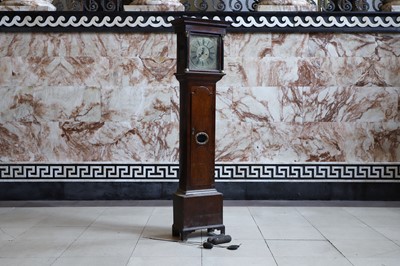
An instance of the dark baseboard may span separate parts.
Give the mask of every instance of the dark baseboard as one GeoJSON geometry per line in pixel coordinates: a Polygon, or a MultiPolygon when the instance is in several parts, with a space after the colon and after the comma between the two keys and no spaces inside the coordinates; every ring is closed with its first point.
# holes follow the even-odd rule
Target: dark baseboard
{"type": "MultiPolygon", "coordinates": [[[[226,200],[343,200],[366,201],[400,201],[400,182],[387,183],[371,182],[217,182],[216,185],[217,190],[223,193],[226,200]]],[[[5,182],[0,184],[0,200],[112,200],[170,200],[178,186],[178,182],[5,182]]]]}
{"type": "Polygon", "coordinates": [[[400,200],[400,183],[354,182],[265,182],[245,182],[243,183],[217,183],[217,189],[224,193],[224,199],[231,200],[235,199],[244,200],[322,200],[326,201],[333,200],[372,201],[396,201],[400,200]]]}

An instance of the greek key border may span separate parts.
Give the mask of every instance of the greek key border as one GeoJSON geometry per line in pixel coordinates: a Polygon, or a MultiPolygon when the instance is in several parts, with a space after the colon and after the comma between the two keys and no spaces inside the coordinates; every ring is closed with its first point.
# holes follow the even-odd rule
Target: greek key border
{"type": "Polygon", "coordinates": [[[109,31],[116,32],[172,32],[173,28],[170,22],[177,17],[186,16],[231,22],[231,26],[227,31],[238,32],[361,32],[391,32],[400,33],[400,12],[362,12],[352,13],[330,12],[210,12],[203,13],[199,12],[94,12],[90,13],[76,12],[16,12],[2,11],[0,15],[0,30],[7,32],[22,32],[26,31],[33,32],[66,32],[71,31],[78,32],[82,31],[105,32],[109,31]]]}
{"type": "MultiPolygon", "coordinates": [[[[215,175],[216,181],[321,181],[392,181],[400,182],[400,164],[334,164],[330,163],[310,164],[223,164],[217,163],[215,167],[215,175]]],[[[179,164],[103,164],[0,164],[0,182],[21,181],[138,181],[178,182],[179,173],[179,164]]]]}

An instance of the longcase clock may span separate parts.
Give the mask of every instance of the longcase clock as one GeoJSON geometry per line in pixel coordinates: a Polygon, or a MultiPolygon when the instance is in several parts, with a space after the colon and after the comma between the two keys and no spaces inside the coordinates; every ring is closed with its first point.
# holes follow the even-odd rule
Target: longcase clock
{"type": "Polygon", "coordinates": [[[201,229],[226,231],[223,222],[223,195],[215,189],[214,171],[215,165],[215,119],[216,83],[224,76],[223,65],[223,38],[230,23],[218,21],[188,18],[178,18],[172,22],[177,34],[177,71],[175,75],[180,84],[180,152],[179,187],[173,196],[173,219],[172,234],[186,240],[189,233],[201,229]]]}

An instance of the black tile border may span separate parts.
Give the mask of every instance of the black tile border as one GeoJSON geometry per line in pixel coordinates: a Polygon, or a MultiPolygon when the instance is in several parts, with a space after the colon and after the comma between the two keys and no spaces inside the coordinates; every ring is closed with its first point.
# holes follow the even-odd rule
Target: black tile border
{"type": "Polygon", "coordinates": [[[170,21],[177,17],[186,16],[228,21],[233,23],[227,32],[281,32],[286,33],[297,32],[366,32],[370,33],[377,32],[400,33],[400,12],[273,12],[65,12],[61,11],[51,12],[21,12],[1,11],[0,16],[0,32],[7,32],[130,32],[173,32],[170,21]]]}

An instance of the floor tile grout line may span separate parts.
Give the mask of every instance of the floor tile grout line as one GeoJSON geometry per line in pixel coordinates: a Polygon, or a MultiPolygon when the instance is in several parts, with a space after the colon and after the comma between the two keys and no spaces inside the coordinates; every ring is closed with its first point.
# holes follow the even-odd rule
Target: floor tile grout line
{"type": "Polygon", "coordinates": [[[324,237],[326,241],[332,245],[332,247],[340,253],[350,264],[354,266],[354,264],[340,251],[324,234],[309,220],[299,211],[297,207],[295,207],[296,212],[302,217],[316,230],[324,237]]]}
{"type": "Polygon", "coordinates": [[[382,236],[386,239],[390,241],[395,244],[395,245],[400,247],[400,243],[399,245],[395,240],[389,238],[375,229],[375,228],[367,223],[357,216],[353,214],[344,208],[343,209],[344,211],[355,218],[363,224],[365,225],[372,230],[382,236]]]}
{"type": "Polygon", "coordinates": [[[92,226],[105,211],[108,208],[104,208],[90,224],[85,227],[85,230],[84,230],[68,245],[59,256],[55,258],[55,260],[49,265],[51,266],[55,264],[65,253],[82,235],[92,226]]]}
{"type": "Polygon", "coordinates": [[[279,266],[277,261],[273,253],[268,244],[267,239],[266,240],[255,218],[249,207],[246,207],[248,210],[251,216],[251,217],[256,225],[258,230],[262,237],[269,251],[270,252],[273,259],[276,265],[277,266],[279,266]]]}
{"type": "Polygon", "coordinates": [[[126,266],[130,265],[129,264],[129,262],[132,257],[135,250],[136,249],[139,242],[142,238],[144,232],[149,222],[155,211],[157,207],[152,207],[152,211],[148,217],[146,222],[142,229],[138,238],[136,241],[136,242],[133,249],[132,250],[128,258],[128,261],[126,262],[126,266]]]}

